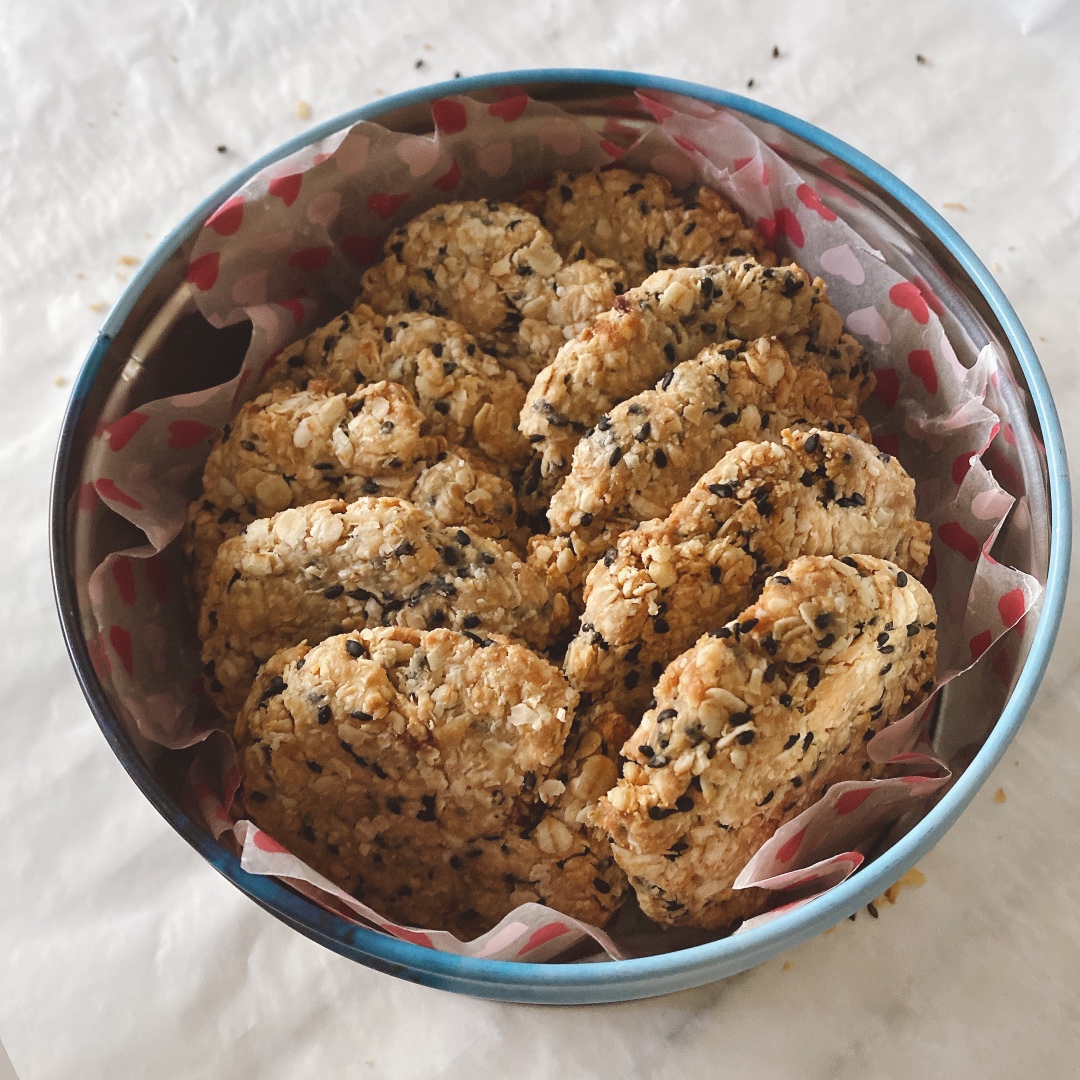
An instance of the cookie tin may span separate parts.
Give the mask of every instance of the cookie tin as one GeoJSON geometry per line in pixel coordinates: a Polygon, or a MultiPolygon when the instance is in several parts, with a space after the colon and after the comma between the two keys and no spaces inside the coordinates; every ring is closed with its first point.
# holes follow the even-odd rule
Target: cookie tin
{"type": "MultiPolygon", "coordinates": [[[[928,204],[886,169],[824,131],[767,105],[715,88],[650,75],[604,70],[539,69],[478,76],[438,84],[380,100],[317,126],[250,165],[202,202],[166,237],[131,280],[92,345],[75,386],[62,427],[52,487],[51,556],[56,599],[67,647],[88,703],[112,749],[140,789],[172,826],[235,886],[295,930],[360,964],[422,984],[486,998],[535,1003],[568,1004],[607,1002],[655,996],[712,982],[754,966],[835,924],[882,893],[929,851],[969,803],[1013,739],[1044,674],[1062,614],[1069,568],[1071,525],[1070,489],[1062,432],[1048,385],[1028,336],[997,283],[957,232],[928,204]],[[203,330],[183,281],[193,240],[206,218],[256,172],[362,119],[422,135],[431,132],[430,103],[448,94],[522,86],[534,97],[584,115],[599,113],[601,102],[643,88],[683,94],[732,110],[750,122],[771,125],[784,135],[784,153],[796,166],[813,171],[826,156],[858,181],[849,192],[869,210],[878,231],[895,237],[952,287],[940,298],[975,341],[995,342],[1010,364],[1020,393],[1005,387],[1005,413],[1026,414],[1045,449],[1045,460],[1034,445],[1018,445],[1023,486],[1032,520],[1025,569],[1046,587],[1040,608],[1029,615],[1021,658],[1009,687],[997,686],[997,719],[983,725],[971,748],[971,762],[934,808],[890,849],[822,897],[743,933],[690,948],[619,962],[521,964],[448,955],[347,923],[274,879],[244,873],[236,856],[213,840],[171,797],[137,745],[122,727],[87,650],[76,580],[107,553],[139,542],[134,529],[113,514],[91,531],[74,514],[81,468],[93,432],[140,400],[180,391],[172,362],[179,350],[204,357],[211,375],[219,358],[243,348],[242,330],[203,330]]],[[[945,694],[941,710],[965,710],[969,688],[945,694]]]]}

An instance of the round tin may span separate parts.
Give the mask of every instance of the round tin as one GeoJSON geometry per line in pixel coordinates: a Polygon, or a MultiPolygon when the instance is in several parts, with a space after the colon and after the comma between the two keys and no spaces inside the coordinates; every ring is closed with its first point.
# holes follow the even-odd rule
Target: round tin
{"type": "MultiPolygon", "coordinates": [[[[547,69],[486,75],[438,84],[380,100],[317,126],[250,165],[205,200],[167,236],[137,272],[106,320],[80,372],[63,422],[52,482],[51,552],[54,588],[67,646],[83,691],[108,742],[140,789],[173,827],[235,886],[296,930],[359,963],[415,982],[482,997],[523,1002],[568,1004],[618,1001],[663,994],[717,980],[754,966],[831,926],[875,898],[926,854],[963,811],[1013,739],[1044,674],[1062,614],[1069,568],[1071,521],[1070,490],[1062,432],[1045,376],[1019,318],[988,271],[952,227],[935,210],[887,170],[836,138],[786,113],[731,93],[677,80],[622,71],[547,69]],[[996,687],[1001,707],[992,723],[985,723],[971,762],[934,808],[891,848],[846,881],[809,903],[738,935],[691,948],[620,962],[526,964],[466,958],[440,953],[345,922],[274,879],[244,873],[236,856],[214,840],[170,796],[119,721],[110,689],[94,670],[86,645],[86,613],[76,583],[109,552],[132,545],[135,530],[126,522],[107,514],[108,524],[89,531],[73,511],[85,456],[94,432],[138,402],[184,389],[169,381],[175,349],[197,343],[209,362],[238,348],[237,327],[205,339],[183,280],[193,241],[205,219],[257,171],[362,119],[418,134],[431,133],[430,102],[448,94],[487,91],[508,86],[525,87],[532,96],[580,114],[600,113],[601,103],[640,88],[679,93],[730,109],[753,125],[771,125],[783,133],[784,154],[796,167],[815,174],[830,157],[858,182],[846,192],[870,212],[879,231],[901,238],[911,257],[927,269],[939,297],[976,343],[995,342],[1029,400],[1006,387],[1006,413],[1026,416],[1045,449],[1045,461],[1032,440],[1017,445],[1031,521],[1030,546],[1020,567],[1046,586],[1040,609],[1031,614],[1011,687],[996,687]]],[[[941,710],[963,710],[968,691],[946,692],[941,710]]]]}

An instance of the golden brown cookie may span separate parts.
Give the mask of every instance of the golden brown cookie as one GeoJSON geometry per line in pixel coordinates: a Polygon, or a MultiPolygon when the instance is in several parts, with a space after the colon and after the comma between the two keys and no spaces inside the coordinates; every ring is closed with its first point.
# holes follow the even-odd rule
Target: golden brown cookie
{"type": "Polygon", "coordinates": [[[936,653],[936,611],[927,589],[895,564],[863,554],[843,558],[803,556],[769,579],[759,601],[697,642],[668,667],[656,689],[656,701],[622,751],[627,760],[621,782],[601,801],[598,816],[611,833],[616,857],[628,874],[644,913],[658,922],[714,929],[759,910],[769,897],[760,890],[736,893],[730,886],[751,855],[783,824],[817,801],[830,784],[876,774],[864,748],[872,734],[919,703],[932,688],[936,653]]]}

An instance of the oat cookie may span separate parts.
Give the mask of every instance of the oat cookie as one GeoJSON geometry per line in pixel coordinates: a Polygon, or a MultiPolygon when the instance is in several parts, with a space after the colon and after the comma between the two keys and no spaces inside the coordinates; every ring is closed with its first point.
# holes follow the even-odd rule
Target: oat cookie
{"type": "Polygon", "coordinates": [[[889,559],[916,578],[924,570],[929,551],[930,528],[916,518],[914,483],[897,461],[852,435],[816,430],[783,432],[783,444],[743,442],[733,449],[676,504],[667,518],[648,521],[622,535],[614,548],[595,565],[586,581],[581,629],[566,651],[565,669],[572,684],[633,717],[641,713],[663,668],[702,634],[748,605],[768,576],[799,555],[866,554],[889,559]]]}
{"type": "Polygon", "coordinates": [[[465,526],[478,535],[508,542],[515,550],[524,553],[530,530],[523,521],[519,521],[519,511],[512,484],[489,471],[488,461],[461,448],[443,455],[422,473],[408,496],[413,503],[430,513],[443,526],[465,526]]]}
{"type": "Polygon", "coordinates": [[[866,778],[875,773],[864,748],[872,734],[922,700],[932,687],[936,653],[936,611],[928,591],[895,564],[863,554],[843,558],[803,556],[769,579],[759,601],[700,640],[667,668],[656,689],[656,701],[624,748],[627,760],[621,782],[600,802],[598,817],[612,834],[615,856],[628,873],[643,911],[657,922],[718,928],[761,907],[767,895],[740,897],[730,887],[750,855],[783,824],[820,798],[828,786],[840,780],[866,778]]]}
{"type": "Polygon", "coordinates": [[[350,394],[334,393],[328,383],[312,380],[302,392],[288,386],[278,387],[245,404],[213,447],[203,470],[203,496],[191,504],[185,535],[185,552],[191,565],[196,593],[201,597],[216,551],[223,541],[240,533],[252,521],[288,508],[334,497],[350,500],[361,495],[408,496],[421,472],[436,461],[445,441],[421,434],[424,418],[403,386],[389,382],[372,383],[350,394]]]}
{"type": "Polygon", "coordinates": [[[413,504],[397,499],[363,497],[351,503],[333,499],[283,511],[271,518],[258,520],[220,547],[213,565],[198,624],[208,689],[225,716],[234,716],[247,694],[258,666],[280,649],[364,626],[391,625],[432,628],[444,626],[472,633],[481,641],[492,632],[504,633],[542,649],[560,631],[569,613],[564,599],[550,594],[542,581],[510,551],[464,527],[447,528],[413,504]]]}
{"type": "Polygon", "coordinates": [[[673,193],[669,180],[652,172],[641,175],[619,168],[587,172],[576,176],[558,172],[547,191],[540,214],[564,256],[581,245],[624,266],[630,287],[638,286],[646,276],[660,269],[721,263],[729,258],[751,255],[767,266],[776,262],[756,228],[746,227],[737,211],[718,193],[704,186],[687,201],[673,193]]]}
{"type": "Polygon", "coordinates": [[[550,321],[565,313],[577,316],[568,326],[582,322],[611,305],[616,284],[625,284],[621,270],[609,260],[595,266],[585,281],[580,270],[564,273],[563,260],[537,217],[513,204],[479,200],[436,205],[390,235],[384,246],[386,257],[363,275],[362,300],[386,315],[418,310],[449,317],[468,327],[486,350],[515,368],[528,382],[544,365],[564,338],[562,325],[550,321]],[[568,290],[575,296],[571,302],[559,294],[568,290]]]}
{"type": "Polygon", "coordinates": [[[515,375],[482,351],[474,338],[458,322],[422,313],[405,313],[386,320],[360,303],[349,312],[283,352],[265,377],[262,385],[275,385],[283,381],[305,386],[312,377],[325,380],[339,390],[350,391],[369,382],[385,380],[400,383],[411,393],[426,421],[423,434],[444,437],[450,446],[463,445],[484,454],[506,471],[518,468],[529,458],[529,447],[515,424],[526,390],[515,375]]]}
{"type": "Polygon", "coordinates": [[[254,821],[320,872],[392,919],[472,937],[490,928],[519,903],[538,900],[566,913],[602,924],[618,902],[610,898],[626,884],[603,840],[603,855],[591,852],[588,832],[569,829],[539,798],[562,757],[577,698],[556,668],[526,649],[498,635],[479,643],[467,635],[443,629],[380,628],[330,638],[312,649],[305,645],[279,653],[264,667],[239,716],[236,731],[243,782],[242,800],[254,821]]]}
{"type": "Polygon", "coordinates": [[[809,277],[799,267],[770,268],[748,259],[736,263],[659,272],[617,299],[613,309],[598,316],[590,327],[562,347],[554,361],[541,372],[531,387],[520,418],[520,431],[530,439],[535,454],[526,488],[551,493],[569,469],[573,450],[582,435],[616,404],[658,383],[676,364],[693,358],[706,346],[736,338],[749,341],[762,336],[801,333],[810,321],[812,293],[809,277]]]}
{"type": "Polygon", "coordinates": [[[779,441],[784,428],[799,426],[853,431],[868,441],[869,428],[846,399],[833,396],[826,376],[816,367],[794,368],[784,347],[774,338],[760,338],[747,344],[734,341],[705,348],[698,356],[673,368],[656,387],[632,396],[605,414],[577,445],[568,477],[554,496],[547,516],[554,534],[576,533],[589,540],[614,526],[617,533],[653,517],[661,517],[731,448],[743,440],[779,441]]]}

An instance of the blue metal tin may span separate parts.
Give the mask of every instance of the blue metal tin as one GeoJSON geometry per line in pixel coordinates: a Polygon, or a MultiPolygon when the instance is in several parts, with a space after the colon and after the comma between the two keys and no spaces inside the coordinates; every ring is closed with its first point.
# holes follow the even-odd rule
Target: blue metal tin
{"type": "MultiPolygon", "coordinates": [[[[1068,576],[1071,540],[1070,488],[1062,433],[1047,381],[1026,332],[999,286],[962,238],[933,208],[887,170],[843,142],[805,122],[756,101],[705,86],[649,75],[603,70],[541,69],[465,78],[396,95],[319,125],[250,165],[206,199],[168,235],[137,272],[104,323],[78,377],[63,424],[52,482],[51,553],[56,600],[69,653],[86,697],[109,744],[141,790],[172,826],[224,876],[267,910],[308,937],[362,964],[415,982],[480,997],[523,1002],[566,1004],[618,1001],[658,995],[708,983],[750,968],[830,927],[876,897],[924,856],[962,812],[1004,753],[1022,721],[1044,674],[1061,618],[1068,576]],[[75,570],[78,561],[102,554],[81,552],[71,511],[86,447],[133,347],[177,292],[193,237],[209,215],[255,173],[311,143],[364,119],[422,132],[430,102],[448,94],[490,90],[505,86],[525,86],[532,95],[570,107],[643,88],[679,93],[731,109],[747,119],[782,129],[796,156],[800,147],[819,158],[825,153],[857,175],[868,205],[954,287],[957,318],[966,326],[977,323],[1008,357],[1018,384],[1030,397],[1029,419],[1045,447],[1045,467],[1033,448],[1019,447],[1035,532],[1034,570],[1046,586],[1040,612],[1029,617],[1026,656],[995,722],[968,766],[939,803],[895,845],[847,881],[800,908],[742,934],[680,951],[620,962],[533,965],[457,957],[436,952],[346,923],[273,879],[245,874],[236,856],[213,840],[168,794],[121,725],[87,652],[75,570]]],[[[1016,396],[1005,407],[1021,413],[1026,404],[1016,396]]]]}

